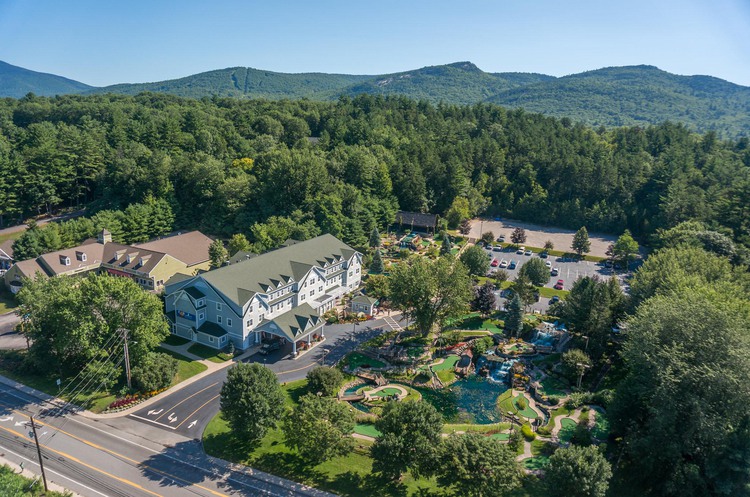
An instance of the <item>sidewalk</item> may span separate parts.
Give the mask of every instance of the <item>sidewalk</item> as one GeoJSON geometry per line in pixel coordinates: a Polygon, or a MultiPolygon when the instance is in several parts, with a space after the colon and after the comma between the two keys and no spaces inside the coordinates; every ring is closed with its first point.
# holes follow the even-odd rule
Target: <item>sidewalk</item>
{"type": "MultiPolygon", "coordinates": [[[[190,385],[204,377],[217,371],[226,368],[251,356],[259,350],[259,346],[253,347],[234,359],[220,363],[210,361],[186,352],[187,347],[193,343],[177,347],[161,344],[165,349],[178,353],[203,364],[208,368],[206,370],[128,409],[114,413],[98,414],[85,410],[81,410],[77,413],[89,419],[105,419],[123,417],[150,405],[162,398],[190,385]],[[180,350],[184,347],[185,351],[180,350]]],[[[65,405],[65,401],[0,375],[0,383],[12,387],[38,399],[52,403],[58,406],[65,405]]]]}

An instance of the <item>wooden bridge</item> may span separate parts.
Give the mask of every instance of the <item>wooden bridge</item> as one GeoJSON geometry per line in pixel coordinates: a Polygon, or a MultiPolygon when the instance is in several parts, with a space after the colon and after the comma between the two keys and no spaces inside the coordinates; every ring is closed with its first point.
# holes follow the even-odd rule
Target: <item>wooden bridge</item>
{"type": "Polygon", "coordinates": [[[361,370],[356,372],[356,376],[360,378],[364,379],[368,381],[374,382],[377,387],[382,386],[388,384],[388,380],[387,380],[379,373],[366,372],[361,370]]]}

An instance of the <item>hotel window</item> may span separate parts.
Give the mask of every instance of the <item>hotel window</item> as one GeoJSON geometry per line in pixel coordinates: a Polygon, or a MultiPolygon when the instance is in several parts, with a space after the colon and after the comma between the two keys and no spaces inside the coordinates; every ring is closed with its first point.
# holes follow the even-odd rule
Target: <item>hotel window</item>
{"type": "Polygon", "coordinates": [[[313,289],[310,293],[310,297],[313,297],[314,293],[314,291],[313,289]]]}
{"type": "Polygon", "coordinates": [[[220,324],[222,323],[222,316],[217,316],[217,323],[220,324]]]}
{"type": "Polygon", "coordinates": [[[248,320],[247,321],[247,327],[249,327],[253,325],[253,321],[254,320],[250,319],[248,320]]]}
{"type": "Polygon", "coordinates": [[[252,313],[253,311],[253,306],[250,306],[248,310],[249,313],[252,313]]]}
{"type": "Polygon", "coordinates": [[[318,291],[321,292],[323,291],[323,286],[320,286],[318,291]]]}
{"type": "Polygon", "coordinates": [[[197,306],[200,307],[204,306],[204,301],[203,299],[199,299],[197,302],[197,306]]]}
{"type": "Polygon", "coordinates": [[[260,314],[259,319],[259,323],[261,320],[262,322],[264,318],[264,314],[260,314]]]}
{"type": "Polygon", "coordinates": [[[203,320],[205,316],[206,315],[202,312],[198,315],[198,319],[201,320],[203,320]]]}
{"type": "Polygon", "coordinates": [[[216,305],[216,309],[219,311],[223,310],[222,309],[222,304],[219,302],[217,302],[216,305]]]}
{"type": "Polygon", "coordinates": [[[232,326],[232,320],[233,319],[229,318],[227,320],[227,326],[230,327],[232,326]]]}
{"type": "Polygon", "coordinates": [[[214,337],[210,336],[209,339],[209,341],[213,343],[214,341],[214,337]]]}

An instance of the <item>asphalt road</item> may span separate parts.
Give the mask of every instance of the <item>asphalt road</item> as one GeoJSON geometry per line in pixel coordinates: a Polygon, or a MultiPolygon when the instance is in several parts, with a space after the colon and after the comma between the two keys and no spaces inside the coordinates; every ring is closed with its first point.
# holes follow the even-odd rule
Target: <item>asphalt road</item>
{"type": "Polygon", "coordinates": [[[136,437],[100,422],[89,420],[76,415],[56,416],[35,399],[13,388],[0,385],[0,450],[5,458],[17,464],[23,462],[26,468],[39,474],[36,449],[29,434],[28,415],[33,414],[38,425],[37,429],[48,479],[83,496],[129,497],[216,496],[232,495],[255,496],[259,495],[282,496],[310,495],[301,485],[274,478],[268,479],[233,469],[204,455],[199,442],[180,437],[172,437],[169,446],[155,444],[145,430],[142,436],[136,437]]]}
{"type": "MultiPolygon", "coordinates": [[[[224,368],[193,383],[128,416],[128,419],[163,429],[196,440],[200,440],[205,427],[218,412],[220,391],[226,378],[228,368],[224,368]]],[[[267,356],[256,354],[244,361],[262,363],[275,372],[281,383],[302,379],[312,367],[323,363],[334,364],[363,342],[379,334],[378,328],[391,329],[395,326],[393,319],[381,318],[363,323],[355,327],[351,324],[326,326],[324,332],[326,341],[298,358],[293,360],[285,351],[272,352],[267,356]]]]}

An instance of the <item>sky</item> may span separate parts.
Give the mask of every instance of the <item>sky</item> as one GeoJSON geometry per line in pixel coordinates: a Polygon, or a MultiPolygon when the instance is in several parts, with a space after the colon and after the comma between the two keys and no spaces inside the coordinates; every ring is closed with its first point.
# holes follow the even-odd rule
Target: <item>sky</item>
{"type": "Polygon", "coordinates": [[[649,64],[679,75],[705,74],[750,87],[750,0],[420,0],[340,1],[252,0],[238,1],[157,0],[95,1],[87,0],[0,0],[0,61],[42,72],[57,74],[95,86],[167,80],[225,67],[243,66],[280,72],[316,72],[358,74],[384,74],[467,60],[488,72],[534,72],[560,76],[611,66],[649,64]]]}

